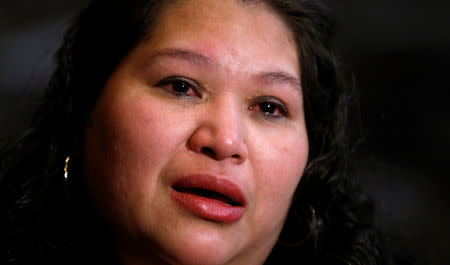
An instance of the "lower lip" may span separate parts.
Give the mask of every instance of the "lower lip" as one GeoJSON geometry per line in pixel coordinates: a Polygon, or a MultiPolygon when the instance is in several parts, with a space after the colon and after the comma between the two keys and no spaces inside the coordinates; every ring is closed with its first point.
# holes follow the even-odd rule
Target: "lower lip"
{"type": "Polygon", "coordinates": [[[216,222],[227,223],[232,223],[236,222],[241,219],[242,215],[244,214],[245,208],[241,206],[233,206],[229,205],[217,200],[204,197],[193,194],[180,192],[171,189],[170,193],[172,198],[180,205],[195,215],[204,219],[216,222]]]}

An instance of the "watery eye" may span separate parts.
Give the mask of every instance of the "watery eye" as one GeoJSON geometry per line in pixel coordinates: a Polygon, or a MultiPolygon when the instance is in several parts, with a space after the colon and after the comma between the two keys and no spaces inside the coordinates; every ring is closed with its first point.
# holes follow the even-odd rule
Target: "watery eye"
{"type": "Polygon", "coordinates": [[[192,90],[192,88],[191,84],[185,81],[181,80],[174,80],[172,83],[172,87],[173,91],[177,93],[184,94],[188,93],[191,88],[192,90]]]}
{"type": "Polygon", "coordinates": [[[195,81],[186,78],[178,77],[169,77],[162,80],[156,84],[156,86],[161,87],[165,89],[169,92],[174,94],[177,96],[183,96],[181,97],[190,96],[195,96],[198,94],[199,86],[195,81]]]}
{"type": "Polygon", "coordinates": [[[267,118],[277,119],[285,117],[287,114],[287,109],[283,103],[277,99],[269,97],[260,97],[262,98],[258,98],[255,102],[253,102],[249,108],[249,110],[256,111],[262,113],[263,116],[267,118]]]}
{"type": "Polygon", "coordinates": [[[267,115],[273,115],[277,110],[277,106],[274,104],[270,102],[268,102],[258,103],[260,111],[267,115]]]}

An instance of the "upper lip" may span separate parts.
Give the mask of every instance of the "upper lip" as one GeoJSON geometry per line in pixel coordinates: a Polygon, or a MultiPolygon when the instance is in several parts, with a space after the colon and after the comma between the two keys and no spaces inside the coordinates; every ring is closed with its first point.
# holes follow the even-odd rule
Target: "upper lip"
{"type": "Polygon", "coordinates": [[[197,174],[195,175],[191,175],[185,176],[177,180],[173,183],[172,188],[177,191],[192,190],[203,190],[206,192],[211,192],[216,193],[229,198],[232,202],[232,206],[245,206],[247,202],[243,192],[240,187],[225,177],[221,177],[213,175],[203,174],[197,174]]]}

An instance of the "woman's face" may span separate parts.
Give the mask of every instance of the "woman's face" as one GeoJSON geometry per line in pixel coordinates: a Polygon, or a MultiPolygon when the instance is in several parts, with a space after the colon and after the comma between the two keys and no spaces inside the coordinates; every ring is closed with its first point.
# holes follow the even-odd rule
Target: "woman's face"
{"type": "Polygon", "coordinates": [[[293,194],[304,170],[308,153],[308,142],[303,109],[298,54],[291,33],[276,14],[263,4],[246,4],[236,1],[190,0],[171,7],[165,11],[150,38],[144,39],[123,61],[109,79],[88,121],[84,151],[84,168],[90,197],[110,229],[119,258],[127,264],[262,264],[274,245],[282,228],[293,194]]]}

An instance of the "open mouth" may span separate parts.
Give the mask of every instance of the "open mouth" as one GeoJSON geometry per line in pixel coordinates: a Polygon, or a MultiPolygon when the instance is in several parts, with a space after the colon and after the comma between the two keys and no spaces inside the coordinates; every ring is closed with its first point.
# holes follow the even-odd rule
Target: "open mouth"
{"type": "Polygon", "coordinates": [[[189,175],[178,180],[170,186],[170,196],[180,207],[193,215],[209,221],[229,224],[239,221],[243,216],[246,209],[247,202],[244,194],[241,190],[239,186],[227,179],[211,175],[189,175]]]}
{"type": "Polygon", "coordinates": [[[190,188],[175,186],[171,187],[176,191],[178,192],[190,194],[202,197],[209,199],[216,200],[228,205],[233,206],[242,206],[242,204],[238,202],[235,201],[229,197],[223,194],[214,191],[201,188],[190,188]]]}

